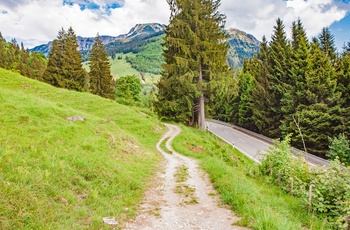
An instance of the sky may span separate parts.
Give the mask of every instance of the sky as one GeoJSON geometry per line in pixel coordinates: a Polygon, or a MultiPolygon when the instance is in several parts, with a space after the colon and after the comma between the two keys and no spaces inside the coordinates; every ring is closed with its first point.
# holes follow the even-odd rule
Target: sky
{"type": "MultiPolygon", "coordinates": [[[[95,37],[97,33],[101,35],[108,35],[115,36],[128,33],[131,28],[137,24],[154,22],[168,24],[170,11],[166,0],[0,0],[0,31],[7,42],[14,38],[19,42],[23,42],[25,47],[31,48],[37,45],[43,44],[56,38],[58,32],[61,28],[68,29],[71,25],[77,35],[87,37],[95,37]]],[[[221,0],[220,12],[226,15],[226,27],[239,29],[253,35],[260,41],[265,34],[268,41],[272,34],[277,18],[281,18],[284,22],[286,34],[290,37],[292,22],[300,18],[310,39],[318,35],[324,27],[329,27],[335,39],[338,50],[346,43],[350,41],[350,0],[229,0],[221,0]]]]}

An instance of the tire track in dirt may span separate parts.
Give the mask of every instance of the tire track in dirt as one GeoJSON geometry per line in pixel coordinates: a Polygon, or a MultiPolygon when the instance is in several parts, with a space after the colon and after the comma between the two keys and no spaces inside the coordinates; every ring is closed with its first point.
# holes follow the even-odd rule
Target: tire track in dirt
{"type": "Polygon", "coordinates": [[[170,124],[164,124],[169,128],[157,144],[157,149],[164,157],[166,161],[164,171],[158,173],[156,177],[153,181],[153,185],[146,193],[143,201],[139,208],[139,214],[133,222],[127,223],[124,229],[132,230],[133,229],[213,229],[217,230],[224,229],[248,229],[243,227],[232,225],[240,219],[230,210],[220,205],[219,198],[210,181],[207,174],[200,170],[196,160],[186,157],[178,153],[172,148],[171,144],[173,140],[181,131],[180,127],[170,124]],[[166,147],[172,154],[167,153],[160,148],[161,143],[167,138],[166,147]]]}

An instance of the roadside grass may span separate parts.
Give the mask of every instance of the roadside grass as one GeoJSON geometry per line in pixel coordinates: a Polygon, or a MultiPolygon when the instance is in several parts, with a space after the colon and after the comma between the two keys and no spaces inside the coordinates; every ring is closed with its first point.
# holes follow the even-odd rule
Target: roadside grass
{"type": "Polygon", "coordinates": [[[147,110],[120,105],[115,102],[87,93],[80,93],[56,88],[0,68],[0,209],[0,229],[111,229],[102,222],[102,217],[114,217],[117,221],[122,222],[134,215],[138,204],[141,200],[148,179],[156,172],[160,158],[155,146],[165,129],[155,116],[147,110]],[[66,119],[73,116],[82,116],[85,120],[72,122],[66,119]]]}
{"type": "Polygon", "coordinates": [[[214,186],[220,195],[223,203],[227,204],[242,218],[238,225],[247,226],[253,229],[280,230],[313,229],[328,229],[324,222],[320,219],[311,214],[307,213],[301,202],[297,199],[283,192],[277,187],[266,181],[263,177],[259,176],[256,163],[246,157],[236,149],[209,133],[187,127],[182,125],[182,132],[173,142],[173,146],[175,150],[186,155],[199,159],[201,167],[209,174],[214,186]]]}

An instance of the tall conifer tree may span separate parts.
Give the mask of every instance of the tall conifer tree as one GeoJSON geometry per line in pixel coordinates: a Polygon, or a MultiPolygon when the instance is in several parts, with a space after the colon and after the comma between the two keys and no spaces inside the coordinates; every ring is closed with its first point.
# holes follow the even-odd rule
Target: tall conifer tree
{"type": "Polygon", "coordinates": [[[333,63],[336,58],[336,50],[335,46],[334,35],[332,35],[329,29],[330,28],[324,27],[318,37],[320,45],[321,48],[326,56],[327,56],[333,63]]]}
{"type": "Polygon", "coordinates": [[[92,93],[106,98],[113,99],[115,98],[113,86],[113,79],[111,75],[110,68],[110,64],[108,55],[104,48],[104,46],[100,37],[97,33],[91,52],[89,60],[90,70],[89,74],[90,78],[90,92],[92,93]]]}
{"type": "Polygon", "coordinates": [[[286,112],[283,108],[283,106],[288,106],[291,100],[285,97],[291,97],[291,91],[292,89],[290,85],[289,65],[288,60],[290,56],[290,47],[287,41],[286,35],[283,23],[281,19],[277,19],[277,24],[274,28],[274,33],[271,38],[269,49],[270,53],[269,60],[269,72],[268,76],[269,82],[270,104],[269,110],[270,118],[270,136],[276,138],[280,137],[281,131],[281,121],[283,121],[283,116],[286,112]]]}
{"type": "Polygon", "coordinates": [[[85,70],[83,69],[82,64],[82,56],[78,49],[78,44],[76,35],[71,26],[67,31],[64,56],[63,69],[65,84],[65,88],[74,90],[79,91],[83,91],[84,89],[87,74],[85,70]]]}
{"type": "Polygon", "coordinates": [[[81,61],[82,61],[82,57],[78,49],[78,44],[76,36],[74,31],[71,27],[66,31],[62,28],[59,32],[56,40],[53,41],[52,47],[49,54],[49,59],[47,68],[44,74],[44,81],[57,87],[65,88],[79,91],[83,91],[87,75],[86,71],[83,69],[81,61]]]}
{"type": "Polygon", "coordinates": [[[166,29],[165,44],[165,53],[164,51],[165,62],[163,75],[158,85],[159,90],[158,101],[156,104],[156,111],[162,116],[166,116],[181,121],[195,121],[203,130],[205,122],[205,109],[204,107],[205,97],[209,97],[215,87],[210,88],[210,83],[216,78],[223,77],[224,73],[228,71],[228,67],[226,63],[227,46],[224,42],[226,35],[224,31],[224,16],[217,11],[220,4],[220,0],[178,0],[176,1],[169,1],[172,13],[170,23],[166,29]]]}
{"type": "Polygon", "coordinates": [[[252,90],[249,96],[250,98],[250,105],[252,112],[252,119],[259,132],[268,136],[270,124],[269,115],[271,111],[269,110],[270,104],[269,79],[268,80],[269,66],[269,49],[267,41],[265,36],[263,36],[262,41],[260,45],[260,53],[256,54],[253,60],[251,60],[252,63],[249,68],[244,66],[243,71],[251,73],[254,77],[254,84],[255,86],[252,90]]]}
{"type": "Polygon", "coordinates": [[[52,42],[52,46],[49,55],[48,59],[48,63],[46,71],[44,73],[43,80],[49,84],[50,84],[57,87],[64,88],[63,75],[62,69],[64,60],[65,44],[66,35],[66,31],[62,28],[58,33],[57,38],[52,42]]]}

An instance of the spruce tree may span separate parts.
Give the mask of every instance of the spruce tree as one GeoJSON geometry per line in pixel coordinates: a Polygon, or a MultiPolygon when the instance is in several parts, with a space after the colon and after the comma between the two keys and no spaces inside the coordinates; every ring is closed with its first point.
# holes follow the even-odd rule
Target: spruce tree
{"type": "Polygon", "coordinates": [[[335,46],[334,35],[332,35],[328,27],[324,27],[318,37],[321,49],[322,49],[325,55],[329,58],[330,58],[331,62],[334,62],[336,58],[336,50],[335,46]]]}
{"type": "Polygon", "coordinates": [[[252,112],[252,119],[259,133],[266,135],[269,133],[270,121],[269,119],[271,111],[270,110],[270,102],[269,81],[268,77],[269,65],[269,49],[267,41],[265,36],[263,36],[262,41],[260,45],[260,52],[254,56],[254,59],[250,61],[251,63],[249,67],[245,65],[243,67],[244,72],[252,74],[254,77],[254,87],[249,95],[250,101],[250,105],[252,112]]]}
{"type": "Polygon", "coordinates": [[[281,127],[283,119],[283,115],[288,112],[282,106],[290,106],[291,99],[285,97],[291,97],[291,91],[293,90],[290,84],[291,81],[289,73],[289,67],[288,59],[290,55],[290,47],[287,41],[286,35],[283,23],[281,19],[277,19],[277,24],[274,28],[274,33],[271,38],[271,41],[269,47],[270,54],[269,55],[269,72],[268,76],[269,82],[270,106],[269,108],[270,120],[270,136],[275,138],[279,138],[281,133],[281,127]]]}
{"type": "Polygon", "coordinates": [[[52,43],[52,44],[48,59],[48,65],[43,77],[44,81],[52,85],[57,87],[64,88],[62,69],[63,65],[65,48],[65,41],[66,33],[64,29],[62,28],[58,33],[57,37],[52,43]]]}
{"type": "Polygon", "coordinates": [[[82,56],[78,49],[78,44],[76,35],[72,27],[69,27],[66,34],[65,47],[63,66],[62,67],[65,84],[65,88],[74,90],[79,91],[83,91],[86,79],[87,72],[83,69],[82,64],[82,56]]]}
{"type": "Polygon", "coordinates": [[[89,59],[90,73],[89,71],[90,81],[90,92],[99,96],[111,99],[115,98],[113,86],[112,81],[113,83],[113,78],[110,71],[110,64],[108,55],[105,49],[99,34],[97,34],[94,43],[92,47],[91,52],[89,59]]]}
{"type": "Polygon", "coordinates": [[[205,97],[209,98],[217,88],[209,85],[214,79],[223,78],[228,69],[226,62],[227,46],[223,41],[226,37],[224,30],[224,16],[217,11],[221,1],[203,0],[179,0],[177,1],[169,1],[172,13],[170,23],[166,30],[164,55],[165,59],[164,71],[161,79],[158,85],[159,91],[158,96],[158,100],[155,104],[158,115],[165,116],[180,121],[187,122],[196,122],[203,130],[205,122],[205,106],[204,108],[205,97]]]}
{"type": "Polygon", "coordinates": [[[48,83],[57,87],[70,89],[79,91],[83,91],[87,75],[86,71],[82,67],[82,58],[80,53],[78,50],[78,45],[76,36],[74,31],[71,26],[67,32],[62,28],[58,33],[57,39],[54,40],[49,54],[49,58],[48,65],[43,77],[44,81],[48,83]]]}

